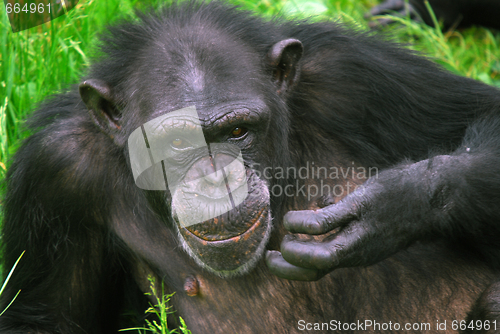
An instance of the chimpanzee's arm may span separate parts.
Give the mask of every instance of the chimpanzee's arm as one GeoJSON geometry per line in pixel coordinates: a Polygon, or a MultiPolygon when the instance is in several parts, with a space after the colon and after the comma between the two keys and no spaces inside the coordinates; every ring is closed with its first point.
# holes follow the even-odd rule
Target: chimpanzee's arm
{"type": "Polygon", "coordinates": [[[407,162],[383,171],[376,177],[372,177],[361,187],[338,203],[315,211],[306,210],[288,212],[284,218],[285,227],[292,233],[322,234],[339,227],[339,231],[322,242],[298,240],[294,235],[287,235],[281,244],[281,252],[269,252],[267,256],[268,265],[274,273],[281,277],[300,280],[316,280],[336,268],[369,265],[380,261],[419,240],[432,240],[436,238],[444,238],[452,242],[460,240],[466,247],[471,247],[478,251],[492,254],[491,250],[499,250],[500,228],[500,115],[491,114],[476,121],[468,128],[462,144],[456,151],[446,155],[438,155],[415,163],[407,162]]]}

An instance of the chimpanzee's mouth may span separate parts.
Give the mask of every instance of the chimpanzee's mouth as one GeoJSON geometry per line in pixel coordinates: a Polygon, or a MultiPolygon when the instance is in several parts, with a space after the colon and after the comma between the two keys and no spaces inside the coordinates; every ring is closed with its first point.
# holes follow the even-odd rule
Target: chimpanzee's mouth
{"type": "MultiPolygon", "coordinates": [[[[184,247],[198,264],[221,276],[229,276],[253,265],[263,251],[265,244],[269,238],[271,229],[270,205],[264,205],[251,218],[238,212],[229,212],[216,218],[211,219],[199,224],[182,227],[176,219],[177,228],[180,236],[185,242],[184,247]]],[[[241,211],[235,209],[231,211],[241,211]]]]}
{"type": "Polygon", "coordinates": [[[237,242],[239,238],[248,237],[248,235],[254,232],[262,222],[262,217],[266,208],[261,208],[257,214],[253,218],[245,219],[247,217],[237,217],[239,218],[231,221],[231,214],[225,214],[198,224],[190,225],[184,228],[181,228],[181,233],[185,230],[186,235],[190,234],[194,237],[211,242],[229,240],[233,239],[232,242],[237,242]]]}

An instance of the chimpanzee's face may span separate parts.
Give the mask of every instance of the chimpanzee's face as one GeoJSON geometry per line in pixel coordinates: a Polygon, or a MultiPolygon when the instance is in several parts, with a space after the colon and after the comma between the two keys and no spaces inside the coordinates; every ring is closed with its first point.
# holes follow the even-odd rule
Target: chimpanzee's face
{"type": "Polygon", "coordinates": [[[251,112],[251,106],[244,108],[240,105],[238,109],[228,109],[227,113],[211,122],[197,112],[196,107],[189,107],[167,113],[147,122],[133,132],[128,139],[130,161],[136,185],[145,190],[162,190],[164,203],[170,207],[171,221],[181,243],[189,255],[201,266],[221,276],[229,276],[244,273],[255,264],[262,254],[271,232],[270,196],[267,182],[245,163],[242,152],[250,148],[258,135],[256,131],[262,123],[268,123],[261,113],[251,112]]]}

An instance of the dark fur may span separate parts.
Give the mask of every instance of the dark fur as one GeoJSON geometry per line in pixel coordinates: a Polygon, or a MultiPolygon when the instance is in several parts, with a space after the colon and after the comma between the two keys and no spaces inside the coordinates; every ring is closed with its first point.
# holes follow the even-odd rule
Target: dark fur
{"type": "MultiPolygon", "coordinates": [[[[19,150],[9,171],[2,244],[5,268],[10,268],[23,250],[27,250],[2,297],[3,306],[22,288],[18,298],[0,319],[0,333],[110,333],[116,331],[125,296],[137,293],[130,283],[132,277],[144,291],[148,272],[163,279],[169,292],[176,291],[172,304],[194,333],[296,333],[299,320],[314,322],[373,320],[380,322],[421,323],[447,320],[450,333],[452,320],[464,320],[475,303],[472,319],[499,319],[498,285],[496,281],[499,272],[500,202],[500,91],[486,85],[447,73],[431,62],[389,42],[330,23],[267,21],[216,2],[208,4],[185,3],[164,9],[157,14],[142,14],[138,23],[127,22],[109,29],[102,39],[102,57],[95,62],[88,77],[103,80],[115,90],[121,128],[112,133],[98,128],[75,90],[54,97],[36,111],[29,123],[33,133],[19,150]],[[127,159],[126,142],[129,134],[159,111],[174,110],[193,104],[205,111],[212,101],[226,103],[225,91],[232,88],[259,93],[272,113],[269,127],[256,131],[257,142],[242,152],[247,165],[302,167],[309,160],[321,165],[347,166],[353,161],[360,166],[393,167],[380,176],[390,184],[391,174],[412,162],[448,152],[465,164],[441,165],[442,176],[450,178],[449,199],[456,210],[431,227],[423,224],[391,256],[369,267],[355,267],[370,262],[366,256],[355,257],[349,268],[338,269],[316,282],[287,281],[272,275],[262,259],[255,269],[240,277],[224,279],[203,270],[181,250],[168,218],[169,212],[157,212],[163,206],[135,186],[127,159]],[[288,91],[277,93],[270,66],[264,62],[272,45],[287,38],[299,39],[305,48],[300,63],[300,79],[288,91]],[[203,45],[204,41],[217,41],[228,46],[205,55],[203,66],[213,66],[212,84],[196,96],[189,81],[182,87],[177,84],[185,79],[187,62],[180,55],[203,45]],[[195,276],[200,283],[200,295],[190,298],[182,289],[187,276],[195,276]],[[164,51],[154,47],[163,40],[164,51]],[[167,63],[160,53],[173,57],[167,63]],[[230,88],[223,80],[233,80],[230,88]]],[[[281,216],[288,210],[317,208],[316,201],[298,196],[294,198],[271,198],[274,229],[268,248],[277,250],[285,233],[281,216]]],[[[399,216],[419,219],[420,209],[410,205],[391,212],[392,203],[413,203],[415,193],[394,183],[394,197],[380,199],[372,208],[388,221],[399,216]]],[[[392,247],[391,230],[377,243],[380,250],[392,247]]],[[[436,208],[446,209],[438,195],[436,208]]],[[[420,175],[408,175],[418,185],[420,175]]]]}

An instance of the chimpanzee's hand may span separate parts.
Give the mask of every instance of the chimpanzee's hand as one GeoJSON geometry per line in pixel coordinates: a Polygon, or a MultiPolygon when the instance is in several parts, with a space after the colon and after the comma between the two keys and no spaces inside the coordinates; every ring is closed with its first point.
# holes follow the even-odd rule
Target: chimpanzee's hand
{"type": "Polygon", "coordinates": [[[281,253],[271,250],[266,257],[267,263],[271,271],[280,277],[298,280],[317,280],[334,269],[343,267],[362,266],[373,264],[405,248],[418,239],[446,230],[448,213],[455,197],[450,196],[450,175],[455,160],[459,161],[459,157],[447,156],[439,156],[416,163],[404,165],[381,172],[377,177],[373,177],[355,191],[336,204],[317,210],[290,211],[284,216],[284,225],[290,232],[318,235],[340,228],[337,232],[328,236],[322,241],[300,239],[294,235],[286,235],[281,245],[281,253]]]}

